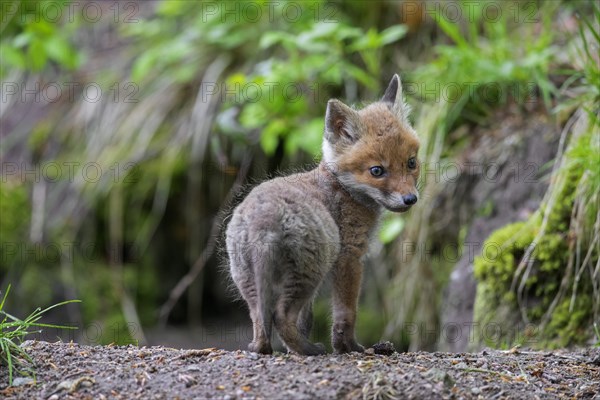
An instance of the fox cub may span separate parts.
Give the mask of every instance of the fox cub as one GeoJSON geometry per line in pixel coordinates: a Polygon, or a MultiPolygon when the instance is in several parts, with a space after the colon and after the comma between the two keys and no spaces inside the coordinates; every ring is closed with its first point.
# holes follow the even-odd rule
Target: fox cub
{"type": "Polygon", "coordinates": [[[329,273],[332,279],[333,310],[332,343],[334,350],[339,353],[364,350],[356,341],[354,331],[362,270],[361,259],[365,253],[382,208],[397,212],[404,212],[417,202],[418,196],[416,185],[419,173],[418,149],[419,141],[408,120],[408,107],[404,104],[400,79],[394,75],[382,99],[361,110],[354,110],[336,99],[329,100],[326,111],[322,161],[314,170],[269,180],[255,187],[234,211],[226,232],[226,245],[232,278],[248,306],[253,324],[253,339],[248,348],[253,352],[272,354],[271,337],[273,324],[288,350],[306,355],[324,354],[325,346],[308,341],[313,321],[312,305],[317,289],[329,273]]]}

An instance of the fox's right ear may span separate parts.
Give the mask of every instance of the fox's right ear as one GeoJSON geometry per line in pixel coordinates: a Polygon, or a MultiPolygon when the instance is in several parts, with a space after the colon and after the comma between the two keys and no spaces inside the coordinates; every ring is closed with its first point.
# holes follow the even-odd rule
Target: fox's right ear
{"type": "Polygon", "coordinates": [[[339,100],[332,99],[328,101],[325,119],[325,137],[329,142],[334,143],[340,140],[350,143],[357,141],[360,136],[360,120],[358,112],[347,106],[339,100]]]}
{"type": "Polygon", "coordinates": [[[394,74],[381,100],[382,102],[386,103],[393,112],[402,120],[408,123],[408,115],[410,112],[410,108],[404,101],[402,86],[399,76],[396,74],[394,74]]]}

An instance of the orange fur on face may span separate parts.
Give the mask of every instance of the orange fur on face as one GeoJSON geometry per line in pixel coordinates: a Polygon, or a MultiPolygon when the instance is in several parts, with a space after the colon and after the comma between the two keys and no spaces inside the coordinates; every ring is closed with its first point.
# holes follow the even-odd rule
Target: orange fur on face
{"type": "Polygon", "coordinates": [[[378,189],[383,196],[395,194],[404,195],[417,193],[416,186],[419,174],[419,162],[414,170],[408,169],[408,160],[413,157],[417,157],[419,146],[419,141],[411,127],[402,123],[390,110],[386,104],[380,103],[375,103],[358,112],[363,130],[359,139],[354,145],[339,156],[337,164],[341,172],[350,172],[358,184],[363,184],[378,189]],[[374,166],[382,166],[386,172],[380,177],[374,177],[370,172],[370,168],[374,166]]]}

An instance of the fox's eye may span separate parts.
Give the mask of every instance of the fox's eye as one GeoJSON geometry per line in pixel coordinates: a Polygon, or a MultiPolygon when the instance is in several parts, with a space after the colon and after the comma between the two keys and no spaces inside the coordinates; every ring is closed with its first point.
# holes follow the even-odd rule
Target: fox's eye
{"type": "Polygon", "coordinates": [[[382,176],[384,172],[384,168],[381,166],[374,166],[370,168],[370,172],[372,176],[376,177],[380,177],[382,176]]]}
{"type": "Polygon", "coordinates": [[[408,160],[407,165],[409,169],[415,169],[417,165],[416,161],[417,160],[413,157],[408,160]]]}

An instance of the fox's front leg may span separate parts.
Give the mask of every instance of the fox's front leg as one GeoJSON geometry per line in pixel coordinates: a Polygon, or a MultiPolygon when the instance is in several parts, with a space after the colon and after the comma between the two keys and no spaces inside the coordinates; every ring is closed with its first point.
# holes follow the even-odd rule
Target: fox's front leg
{"type": "Polygon", "coordinates": [[[364,347],[357,343],[354,332],[355,327],[358,299],[360,292],[362,273],[362,265],[358,258],[351,259],[347,258],[338,260],[333,269],[333,311],[332,344],[334,349],[337,353],[360,352],[364,351],[364,347]]]}

